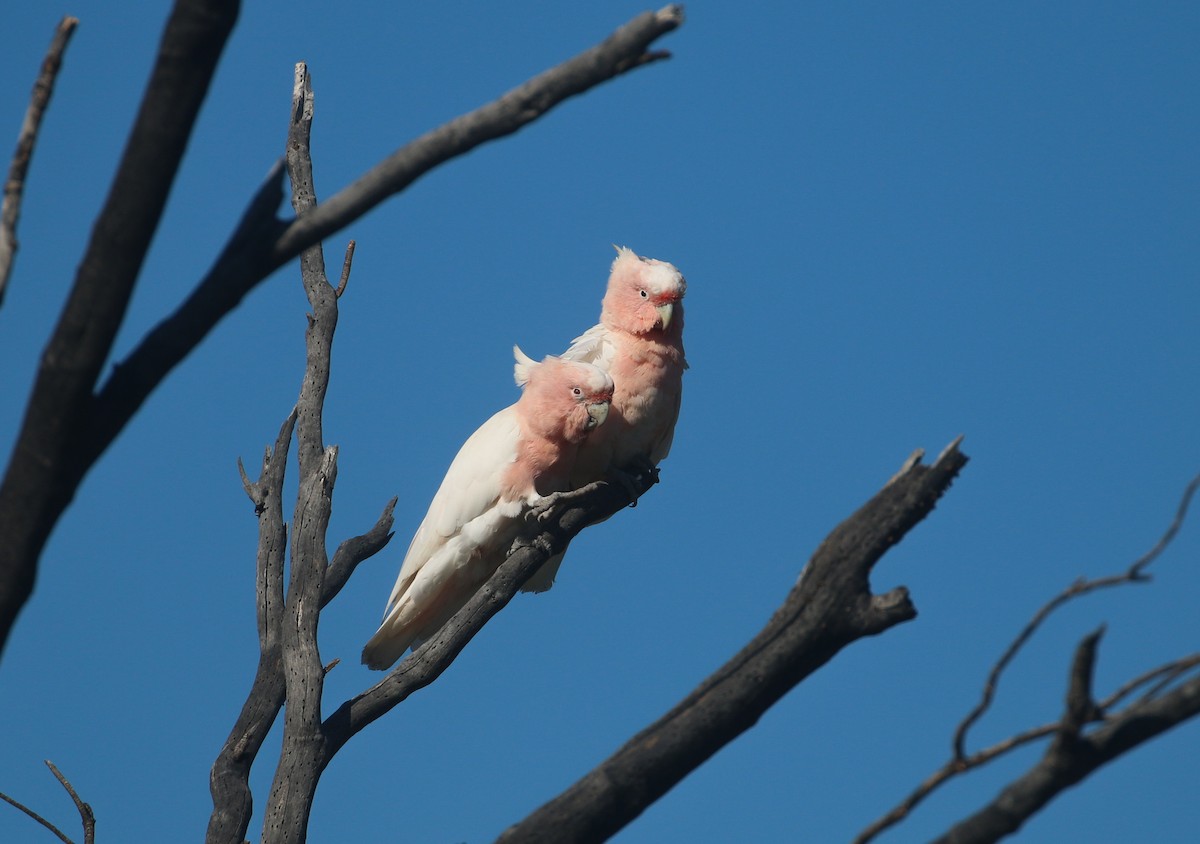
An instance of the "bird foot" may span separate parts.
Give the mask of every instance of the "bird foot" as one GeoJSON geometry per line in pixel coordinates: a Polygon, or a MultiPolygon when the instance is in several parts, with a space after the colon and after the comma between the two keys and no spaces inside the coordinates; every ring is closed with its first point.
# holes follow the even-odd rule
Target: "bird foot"
{"type": "Polygon", "coordinates": [[[525,517],[528,522],[540,525],[548,521],[552,512],[559,504],[576,501],[584,497],[595,489],[598,484],[592,483],[575,490],[557,492],[544,496],[530,509],[526,512],[525,517]]]}
{"type": "Polygon", "coordinates": [[[631,461],[629,469],[610,469],[606,475],[607,479],[623,487],[630,499],[630,507],[636,507],[640,496],[636,481],[643,477],[652,477],[657,483],[658,475],[658,469],[647,459],[642,456],[631,461]]]}

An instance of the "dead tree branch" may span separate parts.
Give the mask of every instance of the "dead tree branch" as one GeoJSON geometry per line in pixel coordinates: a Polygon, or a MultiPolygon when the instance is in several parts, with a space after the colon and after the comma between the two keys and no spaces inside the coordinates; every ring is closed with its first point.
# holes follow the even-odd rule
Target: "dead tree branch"
{"type": "MultiPolygon", "coordinates": [[[[95,819],[93,811],[89,805],[81,799],[69,781],[51,761],[45,760],[47,766],[72,799],[80,815],[84,836],[84,844],[94,844],[95,819]]],[[[45,828],[66,844],[73,844],[72,840],[53,824],[32,810],[4,793],[0,793],[0,798],[21,811],[45,828]]]]}
{"type": "Polygon", "coordinates": [[[675,707],[563,793],[502,834],[500,842],[600,842],[610,837],[726,744],[751,727],[780,698],[854,640],[881,633],[917,614],[903,586],[879,596],[870,592],[869,575],[879,558],[928,515],[967,461],[954,442],[929,466],[913,460],[861,509],[835,529],[817,549],[787,599],[762,630],[746,647],[675,707]]]}
{"type": "MultiPolygon", "coordinates": [[[[285,719],[285,746],[295,742],[296,720],[312,719],[312,711],[300,711],[308,692],[305,685],[312,677],[323,679],[325,668],[314,674],[311,658],[317,659],[315,612],[307,612],[303,603],[313,601],[322,609],[338,593],[358,563],[381,550],[391,538],[393,498],[371,531],[343,542],[327,564],[324,547],[337,450],[322,446],[321,415],[328,379],[338,291],[328,285],[319,246],[307,251],[302,260],[302,278],[314,312],[309,316],[305,375],[298,404],[283,425],[273,449],[266,452],[259,481],[251,484],[242,469],[243,482],[261,520],[257,569],[258,625],[260,648],[259,666],[247,701],[213,768],[209,783],[214,805],[206,840],[210,842],[243,842],[254,805],[249,785],[250,768],[285,700],[296,700],[294,720],[285,719]],[[294,430],[298,435],[303,490],[296,511],[291,583],[285,595],[283,576],[287,538],[282,513],[282,490],[289,444],[294,430]]],[[[299,214],[316,205],[308,147],[312,113],[312,93],[305,65],[297,67],[288,156],[294,206],[299,214]]],[[[348,249],[339,285],[343,291],[349,276],[352,249],[348,249]]],[[[316,717],[319,723],[320,686],[316,690],[316,717]]],[[[281,817],[278,809],[269,817],[281,817]]]]}
{"type": "Polygon", "coordinates": [[[965,758],[965,744],[968,731],[988,710],[993,700],[1002,673],[1040,626],[1055,610],[1075,598],[1100,589],[1129,583],[1146,582],[1150,579],[1145,570],[1168,546],[1182,525],[1191,501],[1200,483],[1200,475],[1196,475],[1186,488],[1172,522],[1156,544],[1123,572],[1091,580],[1081,578],[1044,605],[1016,637],[990,671],[980,701],[956,728],[953,740],[954,756],[960,761],[965,758]]]}
{"type": "MultiPolygon", "coordinates": [[[[300,481],[293,521],[290,573],[282,620],[282,660],[287,704],[284,711],[283,747],[265,811],[263,842],[304,842],[312,803],[294,785],[309,778],[322,749],[321,706],[325,673],[316,642],[323,578],[329,563],[325,542],[337,469],[337,447],[324,445],[322,415],[330,373],[332,344],[338,316],[336,291],[326,276],[322,247],[318,242],[301,255],[301,276],[311,309],[306,334],[306,367],[297,408],[297,442],[300,481]]],[[[309,147],[313,107],[311,80],[303,62],[296,65],[292,120],[287,146],[287,167],[292,186],[292,204],[299,217],[317,207],[309,147]]]]}
{"type": "Polygon", "coordinates": [[[158,385],[238,302],[273,271],[348,224],[435,167],[486,142],[515,132],[567,99],[630,70],[666,57],[668,53],[648,50],[650,44],[682,23],[682,8],[675,6],[638,16],[600,44],[538,76],[491,103],[454,120],[404,146],[325,203],[287,222],[275,218],[283,168],[276,166],[259,189],[221,255],[183,303],[146,335],[97,390],[99,371],[109,354],[198,110],[237,13],[236,0],[177,0],[168,22],[154,71],[108,200],[99,217],[68,301],[43,358],[14,452],[0,488],[0,650],[33,587],[38,560],[49,534],[84,476],[158,385]]]}
{"type": "Polygon", "coordinates": [[[654,472],[633,477],[633,498],[623,485],[597,482],[562,498],[541,518],[531,520],[531,534],[521,539],[494,575],[439,631],[397,665],[384,679],[363,693],[343,703],[323,724],[327,750],[324,764],[359,731],[389,711],[413,693],[435,681],[486,623],[516,595],[522,585],[551,557],[566,550],[571,540],[587,526],[609,518],[646,492],[658,480],[654,472]]]}
{"type": "MultiPolygon", "coordinates": [[[[1067,712],[1060,721],[1030,729],[969,755],[965,749],[967,732],[991,706],[1002,673],[1045,620],[1060,607],[1075,598],[1106,587],[1148,581],[1146,569],[1169,545],[1183,524],[1192,499],[1200,486],[1199,474],[1186,487],[1172,521],[1155,545],[1120,573],[1090,580],[1081,578],[1040,608],[1008,647],[989,672],[980,701],[955,728],[951,759],[923,781],[902,801],[859,833],[853,844],[865,844],[899,822],[945,782],[1028,743],[1049,736],[1058,736],[1041,764],[1053,767],[1053,760],[1061,761],[1066,757],[1059,746],[1065,736],[1077,736],[1088,722],[1101,721],[1105,726],[1092,737],[1119,724],[1137,722],[1139,707],[1163,699],[1163,690],[1200,663],[1200,655],[1187,656],[1151,670],[1123,684],[1105,700],[1095,703],[1091,691],[1095,655],[1102,630],[1092,634],[1080,644],[1070,673],[1067,712]],[[1151,681],[1157,683],[1134,704],[1119,713],[1113,711],[1117,704],[1151,681]]],[[[1018,827],[1007,828],[1005,824],[1023,822],[1029,815],[1019,818],[1013,805],[1002,810],[994,803],[985,826],[1000,838],[1018,827]]],[[[1099,765],[1082,770],[1077,780],[1056,780],[1057,790],[1043,792],[1042,803],[1024,802],[1032,815],[1055,794],[1086,776],[1099,765]]],[[[975,835],[978,821],[973,821],[964,829],[949,835],[975,835]]],[[[1182,718],[1192,717],[1185,703],[1166,710],[1180,713],[1182,718]]],[[[970,837],[961,839],[948,837],[944,841],[996,840],[970,837]]],[[[1106,758],[1105,763],[1131,748],[1130,744],[1106,758]]],[[[1145,740],[1175,724],[1167,724],[1140,740],[1145,740]]],[[[1019,782],[1033,776],[1034,770],[1019,782]]]]}
{"type": "Polygon", "coordinates": [[[1076,724],[1079,714],[1075,710],[1081,706],[1087,711],[1096,705],[1078,695],[1076,675],[1092,657],[1082,653],[1095,647],[1094,635],[1080,643],[1066,709],[1056,738],[1036,765],[1004,789],[993,801],[937,839],[935,844],[979,844],[996,841],[1012,833],[1056,796],[1123,754],[1200,713],[1200,677],[1195,677],[1166,694],[1138,701],[1115,716],[1106,717],[1100,727],[1085,735],[1076,724]]]}
{"type": "MultiPolygon", "coordinates": [[[[96,419],[93,390],[127,308],[138,273],[161,215],[195,120],[238,10],[236,0],[178,0],[169,18],[148,86],[105,204],[101,210],[62,313],[43,354],[18,437],[0,489],[0,650],[5,642],[18,613],[33,589],[38,558],[52,529],[100,451],[86,455],[96,419]]],[[[106,447],[123,423],[104,441],[106,447]]]]}
{"type": "Polygon", "coordinates": [[[3,792],[0,792],[0,799],[8,803],[22,812],[48,830],[66,844],[73,844],[72,840],[53,824],[28,807],[3,792]]]}
{"type": "Polygon", "coordinates": [[[42,63],[19,134],[17,145],[9,169],[0,206],[0,305],[2,305],[19,243],[16,233],[25,182],[43,116],[50,100],[65,50],[73,33],[79,22],[77,18],[65,16],[60,22],[42,63]]]}
{"type": "Polygon", "coordinates": [[[92,808],[81,799],[69,781],[51,761],[45,759],[45,763],[55,777],[68,793],[79,812],[84,833],[84,844],[93,844],[94,840],[95,817],[92,808]]]}
{"type": "MultiPolygon", "coordinates": [[[[532,539],[526,539],[483,590],[428,643],[374,690],[344,705],[322,725],[319,719],[324,673],[316,642],[317,618],[312,606],[323,607],[342,587],[359,561],[379,550],[389,540],[393,499],[372,531],[343,543],[326,566],[323,545],[336,466],[336,450],[322,446],[321,421],[339,296],[325,276],[320,254],[314,247],[302,260],[302,276],[313,311],[309,319],[305,376],[298,405],[283,426],[272,451],[267,452],[259,482],[251,482],[242,469],[243,482],[260,518],[258,587],[260,662],[250,696],[213,769],[211,784],[214,806],[207,839],[210,843],[243,841],[253,806],[247,778],[253,760],[286,699],[283,746],[264,821],[264,842],[303,841],[320,774],[334,755],[354,733],[440,674],[484,624],[553,553],[559,552],[587,524],[606,518],[631,502],[625,490],[600,483],[561,499],[553,510],[531,520],[532,539]],[[280,498],[288,445],[294,426],[300,446],[300,490],[293,523],[291,578],[285,593],[282,577],[285,539],[280,498]]],[[[298,66],[288,164],[298,213],[314,206],[308,138],[311,121],[311,91],[304,66],[298,66]]],[[[639,495],[658,479],[652,472],[634,480],[639,495]]],[[[338,287],[343,289],[348,272],[345,267],[338,287]]]]}

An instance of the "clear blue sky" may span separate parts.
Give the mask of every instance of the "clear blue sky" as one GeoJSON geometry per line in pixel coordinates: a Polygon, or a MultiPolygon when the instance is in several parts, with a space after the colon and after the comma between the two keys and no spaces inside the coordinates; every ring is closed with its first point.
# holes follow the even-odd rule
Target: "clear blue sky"
{"type": "MultiPolygon", "coordinates": [[[[1200,9],[1189,3],[829,4],[690,2],[685,26],[662,42],[676,57],[606,84],[520,132],[436,171],[325,244],[332,264],[352,237],[359,245],[342,311],[326,413],[327,438],[342,447],[330,543],[367,529],[391,495],[399,495],[394,546],[364,566],[322,620],[322,657],[344,660],[327,681],[329,710],[379,677],[357,665],[359,648],[375,628],[409,537],[458,445],[486,416],[515,399],[509,347],[554,353],[596,321],[613,242],[677,264],[689,278],[686,397],[673,452],[645,502],[579,538],[552,593],[518,598],[473,642],[444,677],[353,740],[325,774],[312,819],[312,841],[484,842],[558,792],[696,685],[766,621],[821,538],[881,486],[915,447],[935,452],[961,433],[972,461],[941,505],[875,572],[877,589],[907,584],[921,613],[918,620],[851,647],[621,834],[619,842],[846,841],[946,758],[952,727],[975,700],[986,669],[1038,605],[1079,576],[1116,572],[1156,541],[1200,461],[1200,51],[1200,9]]],[[[208,770],[241,705],[255,665],[253,570],[256,523],[234,461],[254,466],[295,399],[302,365],[305,303],[294,263],[260,287],[168,381],[90,475],[47,547],[36,591],[0,664],[0,787],[77,833],[74,809],[40,762],[53,759],[95,808],[104,841],[198,840],[208,819],[208,770]]],[[[313,146],[319,195],[328,196],[400,144],[599,41],[643,4],[247,3],[207,102],[117,347],[120,356],[201,277],[284,143],[294,61],[309,61],[317,94],[313,146]]],[[[0,136],[14,138],[39,61],[61,12],[80,17],[28,180],[16,274],[0,314],[0,438],[9,448],[39,355],[106,191],[151,63],[167,6],[80,2],[10,4],[0,40],[0,136]]],[[[1056,616],[1009,675],[973,746],[1058,717],[1073,644],[1103,621],[1098,691],[1198,647],[1199,513],[1145,585],[1093,597],[1056,616]]],[[[1200,724],[1190,723],[1063,796],[1022,832],[1021,841],[1191,841],[1196,829],[1200,724]]],[[[1040,749],[945,789],[884,841],[921,841],[978,807],[1040,749]]],[[[49,841],[25,816],[0,805],[0,840],[49,841]]],[[[261,808],[278,745],[263,750],[255,777],[261,808]]]]}

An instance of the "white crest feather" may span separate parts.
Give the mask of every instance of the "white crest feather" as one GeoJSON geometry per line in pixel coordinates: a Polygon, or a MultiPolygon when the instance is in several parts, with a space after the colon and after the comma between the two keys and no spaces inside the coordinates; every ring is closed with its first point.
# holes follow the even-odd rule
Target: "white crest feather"
{"type": "Polygon", "coordinates": [[[527,384],[533,371],[539,364],[528,356],[515,344],[513,348],[514,357],[516,362],[514,368],[514,380],[518,386],[523,387],[527,384]]]}

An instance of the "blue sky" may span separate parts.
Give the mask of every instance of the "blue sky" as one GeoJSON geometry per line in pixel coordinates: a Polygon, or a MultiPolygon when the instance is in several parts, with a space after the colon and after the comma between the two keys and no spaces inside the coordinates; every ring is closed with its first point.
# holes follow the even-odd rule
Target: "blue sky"
{"type": "MultiPolygon", "coordinates": [[[[398,494],[394,545],[365,565],[322,619],[322,657],[344,659],[327,681],[327,711],[377,679],[356,657],[377,624],[407,542],[457,447],[490,413],[514,400],[510,345],[537,356],[558,351],[596,320],[613,242],[677,264],[689,279],[685,405],[661,484],[640,505],[579,537],[552,593],[519,597],[473,642],[443,678],[355,738],[325,774],[311,823],[312,841],[486,842],[576,779],[695,686],[765,623],[822,537],[879,488],[917,446],[935,453],[960,433],[972,462],[936,511],[876,568],[875,587],[909,586],[919,619],[852,646],[617,837],[618,842],[848,840],[946,759],[952,728],[975,701],[987,668],[1036,608],[1078,576],[1115,573],[1157,541],[1200,460],[1200,245],[1200,9],[1188,3],[691,4],[686,25],[660,42],[676,57],[606,84],[518,133],[437,170],[325,244],[332,264],[352,237],[359,243],[335,345],[325,435],[341,449],[330,544],[366,529],[398,494]]],[[[40,761],[53,759],[95,809],[103,840],[198,839],[209,816],[208,770],[242,703],[256,662],[252,581],[256,524],[234,461],[254,465],[296,398],[302,366],[305,303],[295,263],[270,278],[173,374],[87,479],[47,547],[37,588],[0,663],[0,788],[76,832],[75,811],[40,761]]],[[[284,143],[294,61],[308,61],[317,93],[313,145],[318,196],[329,196],[397,146],[593,44],[645,7],[638,4],[333,4],[247,3],[206,104],[117,346],[119,358],[201,277],[284,143]]],[[[153,57],[167,6],[85,2],[17,4],[5,12],[0,47],[0,119],[14,139],[40,59],[60,13],[80,17],[27,183],[16,271],[0,315],[0,438],[11,443],[37,362],[106,191],[153,57]]],[[[1097,691],[1197,648],[1200,527],[1192,520],[1145,585],[1089,597],[1054,617],[1007,676],[973,747],[1058,717],[1073,645],[1103,621],[1097,691]]],[[[1188,841],[1200,822],[1195,796],[1200,725],[1192,723],[1145,747],[1060,798],[1022,832],[1021,841],[1188,841]]],[[[924,841],[988,799],[1041,749],[952,784],[881,841],[924,841]]],[[[45,841],[50,836],[16,811],[0,807],[0,840],[45,841]]],[[[262,807],[277,745],[269,746],[254,774],[262,807]]]]}

